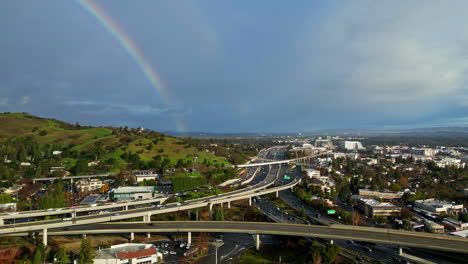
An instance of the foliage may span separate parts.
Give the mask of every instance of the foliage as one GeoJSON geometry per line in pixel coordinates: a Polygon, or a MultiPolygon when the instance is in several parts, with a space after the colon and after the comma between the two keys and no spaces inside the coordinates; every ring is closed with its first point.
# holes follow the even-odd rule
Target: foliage
{"type": "Polygon", "coordinates": [[[58,182],[54,185],[53,191],[52,192],[45,195],[40,201],[40,208],[42,209],[57,208],[61,208],[66,207],[65,196],[63,191],[63,187],[62,183],[58,182]]]}
{"type": "Polygon", "coordinates": [[[11,203],[13,202],[13,198],[8,194],[0,194],[0,204],[11,203]]]}
{"type": "Polygon", "coordinates": [[[70,259],[65,249],[64,248],[60,248],[54,255],[55,260],[56,258],[56,263],[59,263],[66,264],[70,262],[70,259]]]}
{"type": "Polygon", "coordinates": [[[38,264],[42,263],[45,257],[45,246],[41,244],[37,247],[32,263],[34,264],[38,264]]]}
{"type": "Polygon", "coordinates": [[[213,220],[216,221],[224,221],[224,214],[222,209],[220,208],[215,208],[214,211],[213,216],[213,220]]]}
{"type": "Polygon", "coordinates": [[[84,237],[81,242],[80,248],[78,254],[78,263],[81,264],[90,264],[94,263],[94,258],[92,250],[90,243],[87,238],[84,237]]]}

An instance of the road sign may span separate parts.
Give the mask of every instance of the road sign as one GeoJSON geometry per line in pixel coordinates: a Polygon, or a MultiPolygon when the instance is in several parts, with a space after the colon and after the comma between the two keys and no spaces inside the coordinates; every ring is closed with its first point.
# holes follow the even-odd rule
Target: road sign
{"type": "Polygon", "coordinates": [[[329,210],[328,209],[327,214],[335,214],[335,210],[329,210]]]}
{"type": "Polygon", "coordinates": [[[288,176],[284,176],[284,179],[288,180],[292,178],[288,176]]]}

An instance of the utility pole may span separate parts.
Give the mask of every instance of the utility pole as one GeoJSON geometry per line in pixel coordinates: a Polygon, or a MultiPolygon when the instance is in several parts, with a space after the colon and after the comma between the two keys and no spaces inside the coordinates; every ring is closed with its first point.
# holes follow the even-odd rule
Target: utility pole
{"type": "Polygon", "coordinates": [[[219,263],[218,262],[218,248],[222,246],[225,243],[220,239],[218,239],[211,243],[215,246],[215,264],[219,263]]]}

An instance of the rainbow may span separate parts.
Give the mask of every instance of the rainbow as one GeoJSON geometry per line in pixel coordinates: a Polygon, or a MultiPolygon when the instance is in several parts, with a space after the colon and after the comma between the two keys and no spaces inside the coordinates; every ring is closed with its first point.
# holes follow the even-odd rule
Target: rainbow
{"type": "MultiPolygon", "coordinates": [[[[141,51],[132,39],[100,6],[91,0],[77,0],[77,2],[85,11],[93,16],[104,28],[107,31],[116,39],[141,70],[150,83],[160,95],[165,103],[169,105],[171,104],[171,99],[168,90],[159,76],[148,60],[143,55],[141,51]]],[[[186,132],[186,126],[185,121],[179,117],[175,119],[177,129],[181,132],[186,132]]]]}

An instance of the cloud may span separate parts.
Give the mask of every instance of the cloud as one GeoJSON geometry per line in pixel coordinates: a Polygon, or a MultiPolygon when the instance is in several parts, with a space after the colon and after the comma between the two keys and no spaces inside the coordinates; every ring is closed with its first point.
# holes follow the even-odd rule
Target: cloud
{"type": "Polygon", "coordinates": [[[66,101],[62,104],[75,107],[79,107],[83,111],[91,112],[98,113],[96,112],[107,113],[112,113],[116,114],[123,113],[134,115],[151,115],[156,116],[176,111],[178,109],[167,107],[156,107],[144,104],[143,103],[139,104],[111,103],[103,102],[99,102],[86,100],[79,101],[76,100],[72,101],[66,101]]]}
{"type": "Polygon", "coordinates": [[[340,4],[312,35],[308,43],[313,50],[307,73],[313,77],[312,83],[318,88],[318,95],[328,99],[327,104],[349,110],[353,113],[378,116],[386,118],[402,120],[420,118],[445,109],[451,106],[466,106],[468,91],[468,54],[465,47],[468,42],[468,34],[464,33],[465,22],[459,17],[467,17],[468,2],[457,2],[443,3],[436,1],[425,1],[423,6],[420,2],[401,2],[397,5],[392,1],[367,1],[358,5],[354,2],[344,5],[340,4]]]}
{"type": "Polygon", "coordinates": [[[9,99],[7,98],[0,98],[0,104],[1,106],[8,105],[9,99]]]}
{"type": "Polygon", "coordinates": [[[32,100],[30,96],[22,96],[21,99],[20,104],[23,105],[29,104],[31,101],[32,100]]]}

